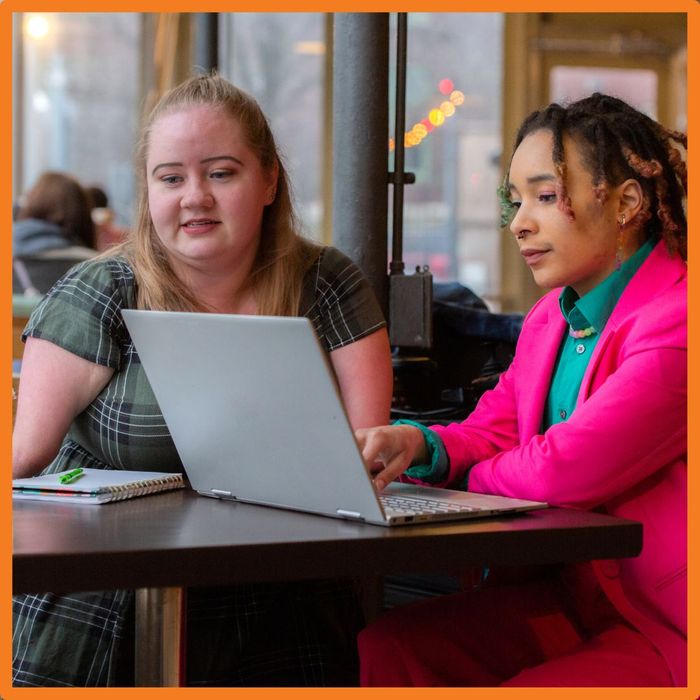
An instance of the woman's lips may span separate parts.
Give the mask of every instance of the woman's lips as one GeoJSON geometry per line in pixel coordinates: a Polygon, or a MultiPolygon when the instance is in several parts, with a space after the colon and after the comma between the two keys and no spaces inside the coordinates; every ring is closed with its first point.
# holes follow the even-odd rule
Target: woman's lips
{"type": "Polygon", "coordinates": [[[206,219],[199,219],[197,220],[191,220],[181,225],[181,227],[187,234],[195,234],[206,233],[212,230],[220,222],[216,220],[206,219]]]}
{"type": "Polygon", "coordinates": [[[525,249],[521,251],[521,254],[529,266],[532,266],[536,264],[550,251],[548,250],[525,249]]]}

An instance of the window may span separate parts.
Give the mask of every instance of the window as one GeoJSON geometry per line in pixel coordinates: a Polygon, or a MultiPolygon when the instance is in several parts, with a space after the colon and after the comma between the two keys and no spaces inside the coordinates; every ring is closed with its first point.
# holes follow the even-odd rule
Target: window
{"type": "Polygon", "coordinates": [[[657,74],[654,70],[603,67],[574,66],[554,66],[550,73],[550,95],[552,101],[563,103],[571,102],[597,92],[615,96],[627,102],[652,118],[657,119],[657,107],[658,99],[657,74]]]}
{"type": "Polygon", "coordinates": [[[320,240],[323,211],[322,172],[324,121],[323,103],[325,46],[324,37],[325,15],[318,13],[228,13],[223,15],[222,44],[226,49],[221,68],[222,73],[234,83],[254,96],[267,116],[286,165],[295,198],[296,208],[307,236],[320,240]]]}
{"type": "MultiPolygon", "coordinates": [[[[501,143],[502,13],[409,13],[408,18],[406,132],[422,122],[428,133],[416,144],[406,149],[406,170],[416,173],[416,183],[405,187],[404,236],[404,259],[408,272],[416,265],[429,265],[436,281],[457,280],[485,298],[497,297],[500,287],[500,228],[496,190],[499,184],[501,143]],[[436,127],[431,120],[432,109],[451,111],[454,106],[453,114],[443,118],[433,113],[432,120],[443,123],[436,127]]],[[[392,114],[390,130],[393,134],[394,118],[392,114]]],[[[392,63],[396,54],[392,48],[392,63]]],[[[396,71],[392,68],[392,83],[396,71]]]]}
{"type": "Polygon", "coordinates": [[[15,138],[20,137],[21,181],[15,183],[16,196],[26,191],[44,170],[59,170],[71,174],[85,185],[98,184],[106,190],[112,207],[124,224],[132,219],[134,198],[133,155],[137,124],[140,82],[141,15],[132,13],[26,13],[21,18],[21,35],[14,40],[20,42],[22,72],[15,78],[21,81],[23,99],[15,126],[15,138]]]}

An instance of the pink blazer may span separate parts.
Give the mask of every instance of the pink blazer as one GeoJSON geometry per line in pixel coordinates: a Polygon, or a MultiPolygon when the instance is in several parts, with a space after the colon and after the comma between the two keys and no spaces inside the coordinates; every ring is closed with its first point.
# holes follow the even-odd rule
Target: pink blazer
{"type": "Polygon", "coordinates": [[[566,325],[558,306],[559,289],[549,293],[536,304],[526,318],[513,362],[493,391],[487,393],[465,423],[432,427],[443,439],[451,464],[446,486],[460,481],[470,466],[469,490],[546,501],[553,505],[598,510],[644,523],[644,549],[638,558],[594,562],[594,570],[606,594],[622,615],[651,641],[666,658],[677,686],[687,684],[686,634],[687,518],[687,293],[686,266],[679,256],[671,256],[660,242],[630,282],[609,319],[587,367],[578,398],[577,407],[570,420],[541,433],[543,411],[558,350],[566,325]]]}

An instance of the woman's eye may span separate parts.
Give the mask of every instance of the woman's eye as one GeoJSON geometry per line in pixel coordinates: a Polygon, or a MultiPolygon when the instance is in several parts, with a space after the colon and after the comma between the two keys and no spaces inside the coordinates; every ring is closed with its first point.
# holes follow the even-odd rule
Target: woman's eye
{"type": "Polygon", "coordinates": [[[510,207],[516,210],[520,208],[521,204],[521,202],[517,201],[510,201],[509,204],[510,207]]]}
{"type": "Polygon", "coordinates": [[[211,173],[210,176],[212,179],[216,179],[220,180],[229,177],[233,174],[232,171],[226,170],[216,170],[211,173]]]}
{"type": "Polygon", "coordinates": [[[178,183],[182,181],[182,177],[177,175],[167,175],[162,177],[161,176],[161,181],[167,185],[173,185],[178,183]]]}
{"type": "Polygon", "coordinates": [[[555,202],[556,200],[556,193],[543,193],[538,195],[538,200],[541,202],[548,203],[555,202]]]}

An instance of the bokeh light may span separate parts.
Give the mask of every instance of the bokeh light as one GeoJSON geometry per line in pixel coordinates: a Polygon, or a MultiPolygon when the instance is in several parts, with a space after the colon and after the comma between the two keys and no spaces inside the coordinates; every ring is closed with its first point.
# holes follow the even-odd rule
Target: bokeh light
{"type": "Polygon", "coordinates": [[[440,81],[438,86],[440,91],[444,95],[449,95],[454,89],[454,85],[452,80],[445,78],[440,81]]]}
{"type": "Polygon", "coordinates": [[[27,21],[26,26],[26,30],[29,36],[35,39],[40,39],[46,36],[49,31],[49,24],[46,18],[41,15],[32,15],[27,21]]]}
{"type": "Polygon", "coordinates": [[[445,116],[443,112],[438,109],[434,109],[430,111],[428,118],[433,126],[439,126],[443,124],[445,120],[445,116]]]}
{"type": "MultiPolygon", "coordinates": [[[[455,114],[457,107],[466,103],[467,99],[462,91],[454,89],[454,85],[452,80],[446,78],[441,80],[438,85],[440,92],[444,95],[449,96],[447,100],[443,100],[439,107],[431,108],[427,117],[414,124],[409,131],[404,132],[404,147],[410,148],[418,145],[436,128],[444,124],[445,119],[455,114]]],[[[389,151],[395,150],[396,144],[394,138],[389,138],[389,151]]]]}
{"type": "Polygon", "coordinates": [[[412,131],[415,135],[421,139],[426,137],[428,133],[427,127],[422,123],[418,123],[413,126],[412,131]]]}
{"type": "Polygon", "coordinates": [[[440,106],[440,111],[447,117],[451,117],[455,112],[455,107],[453,103],[449,101],[444,101],[440,106]]]}

